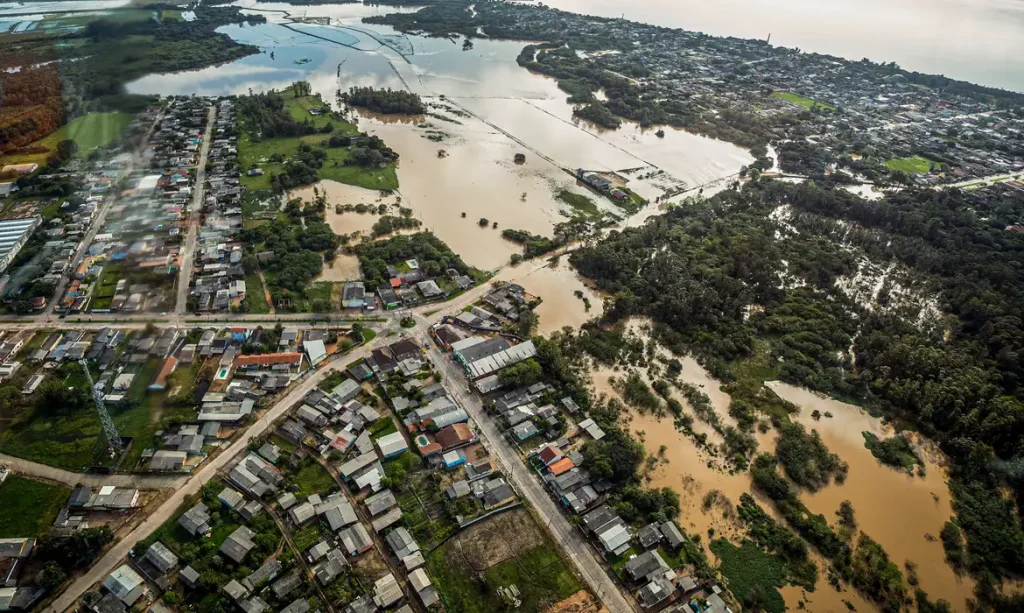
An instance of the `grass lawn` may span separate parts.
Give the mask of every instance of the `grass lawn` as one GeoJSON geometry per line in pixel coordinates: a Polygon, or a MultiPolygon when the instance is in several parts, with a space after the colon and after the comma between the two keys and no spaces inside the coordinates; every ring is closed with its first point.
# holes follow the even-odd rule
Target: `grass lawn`
{"type": "Polygon", "coordinates": [[[103,266],[102,270],[94,286],[90,308],[92,310],[108,310],[115,294],[116,286],[122,275],[122,264],[115,262],[106,262],[103,266]]]}
{"type": "Polygon", "coordinates": [[[3,502],[0,506],[0,538],[33,537],[42,533],[51,526],[57,515],[71,493],[70,488],[32,480],[15,475],[10,475],[0,486],[0,498],[3,502]]]}
{"type": "Polygon", "coordinates": [[[718,539],[710,545],[711,549],[721,561],[719,569],[728,580],[729,588],[741,602],[746,601],[746,595],[761,592],[763,608],[767,613],[783,613],[786,609],[785,602],[777,589],[785,584],[786,573],[784,564],[780,558],[766,553],[751,541],[745,541],[738,547],[724,539],[718,539]]]}
{"type": "Polygon", "coordinates": [[[816,101],[812,99],[800,96],[792,92],[783,91],[781,92],[773,92],[772,96],[776,98],[805,108],[810,109],[816,106],[828,110],[835,110],[834,106],[829,104],[816,101]]]}
{"type": "Polygon", "coordinates": [[[557,199],[561,200],[573,208],[575,212],[591,219],[598,220],[603,216],[601,212],[594,201],[587,196],[581,195],[565,190],[561,190],[557,195],[557,199]]]}
{"type": "Polygon", "coordinates": [[[248,313],[253,314],[267,314],[270,310],[270,306],[267,302],[263,284],[258,274],[254,273],[250,273],[245,276],[246,288],[246,298],[248,306],[248,313]]]}
{"type": "Polygon", "coordinates": [[[398,431],[393,419],[389,415],[379,419],[370,427],[370,431],[372,439],[375,440],[398,431]]]}
{"type": "MultiPolygon", "coordinates": [[[[238,155],[241,168],[246,171],[254,164],[264,170],[263,176],[251,177],[242,174],[241,184],[250,190],[271,189],[271,175],[283,172],[284,163],[273,163],[268,160],[273,154],[281,154],[286,161],[296,154],[300,143],[318,146],[320,142],[329,138],[331,134],[313,134],[300,137],[287,137],[256,140],[244,129],[239,139],[238,155]]],[[[343,163],[349,156],[345,147],[325,148],[327,157],[318,173],[321,178],[375,190],[397,189],[398,182],[394,165],[383,168],[365,168],[358,166],[347,166],[343,163]]],[[[284,90],[285,109],[294,118],[300,121],[310,120],[318,128],[330,123],[334,126],[334,135],[345,136],[356,135],[359,131],[355,124],[325,115],[309,115],[310,108],[325,106],[318,96],[295,97],[290,90],[284,90]]]]}
{"type": "Polygon", "coordinates": [[[49,135],[29,144],[30,147],[44,147],[49,150],[45,153],[4,156],[3,163],[28,163],[33,162],[42,164],[55,149],[58,143],[63,140],[74,140],[79,146],[78,157],[85,157],[91,150],[114,141],[133,118],[132,114],[116,112],[102,113],[97,112],[78,117],[49,135]]]}
{"type": "MultiPolygon", "coordinates": [[[[309,285],[305,290],[305,294],[309,302],[311,303],[316,300],[324,300],[330,303],[335,284],[332,282],[317,282],[309,285]]],[[[333,305],[331,306],[335,307],[338,305],[333,305]]]]}
{"type": "Polygon", "coordinates": [[[301,498],[307,497],[313,494],[325,494],[337,488],[337,483],[328,471],[316,461],[310,458],[303,461],[301,468],[291,478],[300,489],[295,495],[301,498]]]}
{"type": "Polygon", "coordinates": [[[929,172],[933,162],[921,156],[913,156],[911,157],[890,159],[885,162],[886,166],[889,170],[898,171],[903,171],[909,174],[916,174],[929,172]]]}
{"type": "MultiPolygon", "coordinates": [[[[99,419],[93,406],[89,404],[77,411],[62,412],[53,408],[37,407],[34,403],[13,419],[9,426],[0,435],[0,452],[33,461],[81,473],[92,466],[105,440],[99,419]]],[[[71,386],[84,385],[84,375],[77,364],[66,364],[62,369],[49,375],[71,386]]]]}
{"type": "Polygon", "coordinates": [[[319,522],[315,522],[294,532],[293,539],[296,547],[303,553],[322,539],[324,535],[319,522]]]}

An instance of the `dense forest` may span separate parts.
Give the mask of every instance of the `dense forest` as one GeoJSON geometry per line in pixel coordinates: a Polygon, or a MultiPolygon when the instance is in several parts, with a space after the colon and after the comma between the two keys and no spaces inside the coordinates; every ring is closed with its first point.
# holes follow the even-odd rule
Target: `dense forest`
{"type": "Polygon", "coordinates": [[[237,97],[238,109],[244,118],[247,130],[259,138],[293,137],[314,134],[319,132],[309,117],[300,122],[291,116],[285,108],[285,93],[274,90],[261,93],[254,93],[237,97]]]}
{"type": "Polygon", "coordinates": [[[303,206],[299,199],[292,199],[285,205],[283,217],[278,222],[261,224],[241,230],[239,237],[249,248],[241,261],[246,273],[255,273],[258,267],[264,272],[274,305],[281,304],[282,299],[295,301],[304,296],[311,284],[321,273],[325,259],[333,260],[343,240],[324,222],[325,206],[323,199],[303,206]],[[268,253],[273,254],[259,262],[255,253],[268,253]]]}
{"type": "Polygon", "coordinates": [[[366,108],[373,111],[386,114],[421,114],[426,111],[426,107],[418,94],[401,90],[383,89],[378,89],[370,87],[353,87],[348,91],[340,95],[341,100],[349,105],[366,108]]]}
{"type": "MultiPolygon", "coordinates": [[[[1024,234],[1008,229],[1024,215],[1024,197],[1000,187],[974,192],[905,191],[878,201],[867,201],[843,191],[761,180],[706,200],[685,203],[639,228],[628,229],[587,244],[570,256],[575,267],[613,297],[605,302],[604,326],[635,315],[653,318],[659,339],[677,351],[694,353],[719,379],[735,380],[736,367],[760,353],[767,353],[772,376],[826,393],[854,399],[936,439],[955,462],[951,484],[958,527],[963,530],[965,566],[979,578],[979,595],[983,603],[999,603],[993,587],[1000,578],[1024,575],[1024,538],[1019,523],[1024,491],[1024,386],[1021,352],[1024,345],[1024,234]],[[883,282],[872,304],[856,300],[840,288],[865,265],[865,260],[903,272],[883,282]],[[1002,485],[1013,486],[1016,502],[1003,498],[1002,485]]],[[[780,446],[780,459],[789,478],[813,488],[843,474],[843,466],[803,432],[782,429],[784,437],[800,444],[780,446]]],[[[844,557],[840,567],[856,570],[856,552],[850,560],[813,525],[804,526],[794,511],[794,528],[826,553],[844,557]]],[[[767,464],[755,465],[755,480],[784,510],[792,499],[787,491],[774,491],[767,464]]],[[[901,601],[910,596],[895,593],[879,596],[886,601],[901,601]]]]}

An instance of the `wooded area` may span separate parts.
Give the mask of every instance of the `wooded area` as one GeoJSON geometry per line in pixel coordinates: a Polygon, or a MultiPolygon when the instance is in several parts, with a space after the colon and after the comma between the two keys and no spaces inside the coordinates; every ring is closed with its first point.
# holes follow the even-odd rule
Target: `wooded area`
{"type": "MultiPolygon", "coordinates": [[[[958,522],[966,537],[967,565],[980,580],[979,595],[997,602],[992,586],[999,578],[1024,574],[1024,538],[1020,526],[1024,421],[1021,355],[1024,339],[1023,234],[1008,229],[1024,212],[1024,198],[981,192],[904,191],[879,201],[866,201],[845,191],[767,181],[720,193],[709,200],[686,203],[638,228],[617,231],[572,253],[571,263],[613,297],[605,302],[604,326],[635,315],[653,318],[659,339],[681,353],[692,352],[721,380],[736,379],[736,367],[760,350],[768,352],[775,377],[825,393],[852,398],[934,438],[955,461],[952,483],[958,522]],[[841,290],[836,281],[853,276],[864,264],[863,258],[882,268],[893,265],[906,272],[883,283],[874,304],[859,303],[841,290]],[[900,281],[918,294],[918,301],[897,300],[900,281]],[[1013,486],[1018,504],[1002,499],[1001,485],[1013,486]],[[787,211],[785,225],[776,213],[787,211]],[[934,301],[936,313],[923,309],[934,301]]],[[[812,487],[828,478],[782,462],[789,476],[812,487]]],[[[796,512],[794,527],[826,552],[832,549],[796,512]]],[[[783,490],[772,496],[783,510],[790,496],[783,490]]],[[[772,481],[764,477],[759,487],[771,491],[772,481]]],[[[819,450],[810,452],[820,460],[833,460],[819,450]]],[[[790,455],[789,446],[779,447],[783,461],[790,455]]]]}

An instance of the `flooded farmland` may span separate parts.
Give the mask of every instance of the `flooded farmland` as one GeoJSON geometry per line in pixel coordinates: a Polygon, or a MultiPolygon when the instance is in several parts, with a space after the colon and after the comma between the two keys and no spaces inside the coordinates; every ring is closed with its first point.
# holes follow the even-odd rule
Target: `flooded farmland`
{"type": "MultiPolygon", "coordinates": [[[[550,235],[554,225],[565,219],[565,205],[555,198],[561,189],[588,195],[571,174],[577,169],[616,171],[629,179],[629,187],[645,198],[654,199],[667,191],[691,188],[730,174],[752,159],[741,147],[671,129],[663,140],[630,124],[617,131],[604,130],[577,120],[554,80],[522,69],[514,60],[525,43],[477,38],[472,49],[463,51],[460,41],[403,35],[385,26],[362,24],[361,18],[394,9],[350,4],[294,7],[284,4],[243,2],[235,4],[267,17],[269,24],[231,25],[219,29],[233,38],[260,47],[262,53],[197,71],[147,76],[128,85],[133,93],[220,95],[282,89],[297,80],[305,80],[328,102],[334,102],[336,93],[354,86],[392,87],[420,93],[431,108],[432,116],[395,119],[360,113],[354,117],[362,129],[381,138],[400,154],[398,173],[402,201],[431,230],[471,265],[490,271],[506,263],[518,247],[499,238],[501,229],[509,228],[550,235]],[[526,164],[516,165],[512,160],[518,152],[526,155],[526,164]],[[477,223],[484,217],[490,222],[485,230],[477,223]]],[[[590,194],[602,210],[622,216],[622,211],[605,198],[590,194]]]]}

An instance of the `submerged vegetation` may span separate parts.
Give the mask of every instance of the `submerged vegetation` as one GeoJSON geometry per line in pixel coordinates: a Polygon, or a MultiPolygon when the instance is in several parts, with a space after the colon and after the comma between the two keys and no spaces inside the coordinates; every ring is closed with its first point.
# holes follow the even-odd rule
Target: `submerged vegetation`
{"type": "MultiPolygon", "coordinates": [[[[1019,471],[1020,439],[1024,432],[1024,406],[1018,398],[1024,375],[1018,356],[1024,346],[1024,277],[1019,272],[1024,236],[1004,230],[1024,213],[1021,200],[955,191],[906,191],[872,202],[841,191],[761,180],[675,209],[638,227],[613,232],[572,252],[570,262],[609,296],[600,325],[607,328],[634,316],[652,318],[655,338],[678,353],[691,353],[717,378],[725,381],[742,434],[752,429],[759,414],[769,416],[781,430],[779,463],[791,479],[812,490],[843,475],[842,463],[808,433],[785,424],[788,407],[760,383],[771,377],[857,402],[912,425],[937,440],[954,461],[950,484],[970,570],[982,580],[981,597],[999,599],[989,587],[997,578],[1024,574],[1024,543],[1017,506],[1002,494],[1002,484],[1024,492],[1024,471],[1019,471]],[[886,283],[870,305],[845,291],[843,280],[856,276],[866,260],[903,271],[915,294],[886,283]],[[946,326],[925,308],[932,295],[947,318],[946,326]],[[745,367],[754,360],[765,364],[752,370],[745,367]],[[776,216],[786,210],[785,224],[776,216]]],[[[793,528],[853,578],[852,556],[823,519],[806,514],[785,479],[777,482],[762,465],[754,480],[763,491],[779,488],[772,497],[793,528]]],[[[905,467],[911,459],[900,437],[874,445],[874,453],[905,467]]],[[[877,601],[901,600],[906,592],[881,584],[872,590],[877,601]]],[[[726,431],[726,441],[749,456],[750,448],[742,436],[726,431]]],[[[878,555],[865,553],[864,563],[879,561],[878,555]]],[[[863,541],[870,553],[878,545],[863,541]]]]}
{"type": "Polygon", "coordinates": [[[897,435],[888,439],[880,439],[871,432],[862,432],[865,442],[865,447],[871,452],[874,457],[884,464],[911,472],[914,470],[915,465],[920,466],[919,470],[923,470],[924,464],[910,442],[905,436],[897,435]]]}

